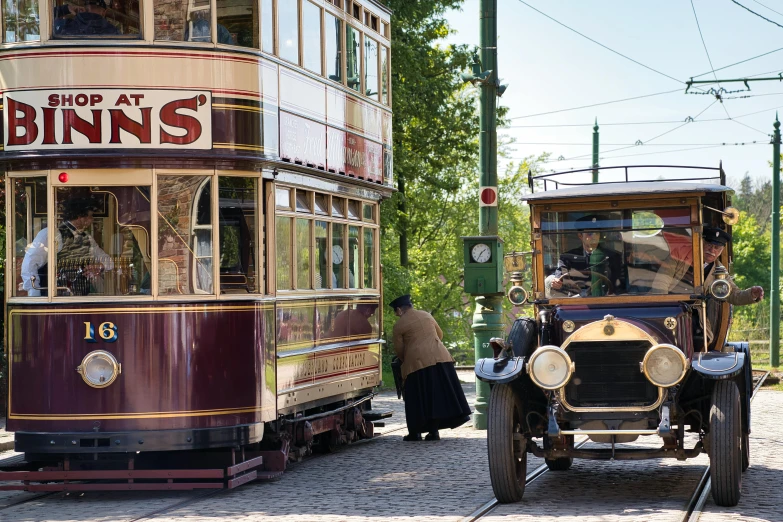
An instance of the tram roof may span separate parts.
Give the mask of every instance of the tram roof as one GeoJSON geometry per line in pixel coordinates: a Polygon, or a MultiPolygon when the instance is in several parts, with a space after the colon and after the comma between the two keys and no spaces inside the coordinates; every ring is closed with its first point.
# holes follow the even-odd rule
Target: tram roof
{"type": "Polygon", "coordinates": [[[688,182],[666,181],[656,181],[654,182],[627,182],[588,184],[553,190],[548,190],[523,196],[522,201],[534,201],[554,199],[591,198],[606,196],[619,196],[684,193],[710,193],[733,192],[732,188],[723,185],[688,182]]]}

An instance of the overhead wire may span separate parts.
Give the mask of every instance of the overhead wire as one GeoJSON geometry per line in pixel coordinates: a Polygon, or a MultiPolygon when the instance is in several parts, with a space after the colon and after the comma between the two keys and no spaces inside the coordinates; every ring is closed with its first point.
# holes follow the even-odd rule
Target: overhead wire
{"type": "MultiPolygon", "coordinates": [[[[714,77],[719,88],[722,88],[717,78],[712,61],[703,36],[693,0],[691,0],[691,4],[697,27],[708,61],[714,77]]],[[[726,108],[725,105],[719,95],[715,95],[717,100],[721,101],[721,105],[726,113],[727,117],[731,119],[731,117],[726,108]]]]}
{"type": "Polygon", "coordinates": [[[783,28],[783,25],[780,24],[768,18],[767,18],[760,14],[752,10],[735,0],[731,0],[732,2],[753,14],[779,27],[783,28]]]}
{"type": "Polygon", "coordinates": [[[679,83],[685,84],[685,82],[642,63],[601,43],[594,39],[563,23],[529,4],[523,0],[518,0],[519,2],[565,28],[594,43],[605,49],[634,63],[649,70],[679,83]]]}
{"type": "Polygon", "coordinates": [[[675,89],[673,90],[627,98],[581,106],[551,111],[508,118],[510,120],[524,119],[534,117],[553,114],[575,110],[617,103],[634,100],[656,96],[678,92],[681,92],[681,89],[675,89]]]}
{"type": "Polygon", "coordinates": [[[760,2],[756,0],[751,0],[754,2],[771,11],[779,15],[783,16],[783,13],[781,13],[760,2]]]}
{"type": "Polygon", "coordinates": [[[691,77],[691,79],[706,75],[711,73],[729,68],[738,65],[775,53],[783,50],[783,47],[782,47],[761,54],[756,56],[739,61],[707,72],[696,75],[691,77]]]}

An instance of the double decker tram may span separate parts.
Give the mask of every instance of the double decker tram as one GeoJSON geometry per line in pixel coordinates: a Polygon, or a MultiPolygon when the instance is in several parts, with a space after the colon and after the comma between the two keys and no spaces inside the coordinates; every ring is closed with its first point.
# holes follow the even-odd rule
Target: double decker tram
{"type": "Polygon", "coordinates": [[[374,0],[8,0],[2,4],[0,67],[2,142],[0,165],[5,177],[7,238],[5,283],[8,378],[7,430],[15,432],[15,449],[24,456],[6,463],[0,475],[0,490],[180,489],[233,486],[281,474],[290,458],[373,435],[373,421],[389,414],[370,408],[374,388],[380,384],[382,304],[379,244],[379,201],[391,194],[390,11],[374,0]]]}

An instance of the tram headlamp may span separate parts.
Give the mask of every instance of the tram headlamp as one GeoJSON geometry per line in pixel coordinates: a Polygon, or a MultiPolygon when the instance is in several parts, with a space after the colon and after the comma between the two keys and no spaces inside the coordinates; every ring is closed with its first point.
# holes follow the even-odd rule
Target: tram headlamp
{"type": "Polygon", "coordinates": [[[100,388],[106,387],[116,380],[117,376],[121,373],[121,365],[111,353],[101,350],[97,350],[86,355],[76,370],[82,377],[85,382],[91,387],[100,388]]]}
{"type": "Polygon", "coordinates": [[[668,344],[659,344],[650,348],[645,355],[641,365],[642,372],[649,381],[656,386],[661,387],[670,387],[679,383],[685,376],[688,365],[688,361],[682,351],[674,345],[668,344]]]}
{"type": "Polygon", "coordinates": [[[535,384],[543,389],[554,390],[561,388],[567,384],[574,371],[574,365],[569,356],[563,349],[557,346],[549,345],[545,345],[537,349],[530,358],[526,366],[526,370],[535,384]]]}

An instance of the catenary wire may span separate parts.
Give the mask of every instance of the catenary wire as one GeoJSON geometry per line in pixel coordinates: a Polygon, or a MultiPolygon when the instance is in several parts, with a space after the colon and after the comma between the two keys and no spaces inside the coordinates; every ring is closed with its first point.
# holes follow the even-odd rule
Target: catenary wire
{"type": "MultiPolygon", "coordinates": [[[[692,8],[698,31],[711,69],[714,77],[719,88],[721,87],[714,69],[709,52],[707,48],[706,43],[703,36],[693,0],[691,0],[692,8]]],[[[717,94],[715,97],[721,101],[721,105],[728,118],[731,119],[731,117],[721,98],[720,99],[717,94]]]]}
{"type": "Polygon", "coordinates": [[[781,13],[760,2],[756,0],[752,0],[753,2],[758,4],[767,9],[779,15],[783,16],[783,13],[781,13]]]}
{"type": "Polygon", "coordinates": [[[674,89],[676,90],[665,91],[656,93],[621,99],[587,105],[539,113],[508,118],[510,120],[522,119],[571,111],[616,103],[634,100],[679,92],[681,92],[681,89],[674,89]]]}
{"type": "Polygon", "coordinates": [[[649,70],[679,83],[686,83],[681,80],[646,65],[605,45],[563,23],[534,7],[523,0],[517,0],[522,4],[530,8],[561,26],[598,45],[609,51],[649,70]]]}
{"type": "Polygon", "coordinates": [[[783,50],[783,47],[782,47],[761,54],[756,56],[739,61],[725,66],[720,67],[711,71],[699,74],[691,77],[691,79],[700,77],[714,72],[723,70],[731,67],[745,63],[783,50]]]}
{"type": "Polygon", "coordinates": [[[783,25],[780,24],[771,20],[756,12],[752,10],[735,0],[731,0],[732,2],[753,14],[779,27],[783,28],[783,25]]]}

